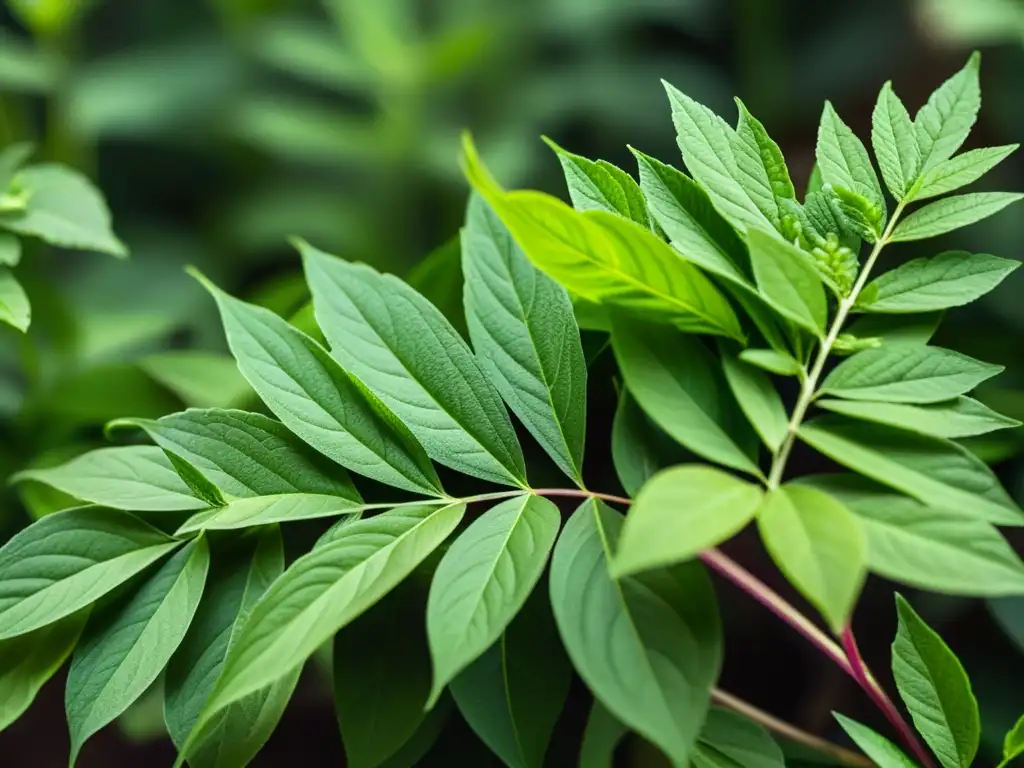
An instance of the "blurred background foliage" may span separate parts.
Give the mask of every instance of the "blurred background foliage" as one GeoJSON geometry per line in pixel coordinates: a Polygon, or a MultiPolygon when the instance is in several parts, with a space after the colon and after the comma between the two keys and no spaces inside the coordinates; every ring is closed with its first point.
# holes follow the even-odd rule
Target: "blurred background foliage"
{"type": "MultiPolygon", "coordinates": [[[[301,311],[308,297],[288,235],[301,235],[321,248],[406,276],[445,309],[461,306],[457,233],[467,194],[456,160],[459,132],[471,128],[488,163],[504,183],[562,191],[560,166],[538,137],[546,133],[567,149],[633,169],[626,142],[669,163],[680,165],[661,77],[731,119],[737,94],[779,140],[798,185],[809,175],[821,102],[828,97],[857,132],[867,137],[874,96],[888,77],[912,110],[977,47],[983,49],[983,109],[971,146],[1012,143],[1024,137],[1024,0],[564,0],[8,0],[0,6],[0,145],[27,138],[38,145],[37,158],[68,163],[90,176],[106,192],[118,234],[133,253],[127,262],[31,245],[20,269],[35,310],[29,335],[0,327],[0,477],[28,465],[57,463],[103,442],[102,424],[116,416],[155,416],[186,407],[250,403],[225,349],[214,307],[181,268],[191,262],[232,292],[306,323],[301,311]]],[[[730,629],[726,687],[812,730],[832,733],[829,710],[840,707],[881,727],[854,689],[755,606],[723,588],[723,608],[730,629]]],[[[920,604],[963,658],[982,700],[989,750],[1024,708],[1024,601],[1004,600],[990,606],[938,597],[920,604]]],[[[981,304],[948,313],[936,342],[1009,367],[981,397],[1002,411],[1024,419],[1024,290],[1017,275],[981,304]]],[[[327,766],[341,763],[326,692],[315,685],[295,704],[257,765],[276,765],[300,743],[327,766]]],[[[30,715],[0,738],[0,765],[62,765],[66,749],[59,739],[37,737],[59,728],[60,690],[56,682],[30,715]]],[[[151,741],[160,712],[144,702],[84,755],[81,765],[136,765],[148,754],[165,761],[167,745],[151,741]]],[[[876,669],[884,670],[893,626],[890,585],[871,583],[857,616],[859,632],[876,669]]],[[[1024,219],[1009,212],[948,239],[946,246],[1019,258],[1024,247],[1024,219]]],[[[71,500],[30,484],[0,496],[0,541],[34,517],[67,505],[71,500]]],[[[999,472],[1019,501],[1024,499],[1021,430],[974,446],[999,472]]],[[[607,462],[614,393],[607,376],[594,376],[590,462],[607,462]]],[[[1024,155],[1016,154],[986,178],[986,188],[1024,190],[1024,155]]],[[[754,541],[739,540],[737,556],[769,580],[774,577],[754,541]]],[[[490,765],[484,750],[466,753],[474,765],[490,765]]],[[[893,252],[901,259],[922,255],[911,244],[893,252]]]]}

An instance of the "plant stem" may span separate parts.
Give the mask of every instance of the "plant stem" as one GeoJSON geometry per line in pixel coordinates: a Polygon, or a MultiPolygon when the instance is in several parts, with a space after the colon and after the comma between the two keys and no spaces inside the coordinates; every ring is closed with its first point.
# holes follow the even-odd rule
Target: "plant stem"
{"type": "Polygon", "coordinates": [[[774,456],[767,483],[769,490],[779,487],[798,431],[809,407],[816,396],[818,383],[833,347],[859,295],[865,286],[872,270],[882,250],[886,244],[904,208],[904,204],[899,202],[884,232],[874,245],[849,295],[840,301],[833,321],[824,339],[818,349],[816,357],[808,375],[803,380],[800,392],[789,421],[785,438],[774,456]]]}
{"type": "Polygon", "coordinates": [[[846,749],[796,727],[718,688],[712,690],[712,701],[761,725],[768,730],[788,739],[835,758],[844,765],[867,768],[873,768],[874,763],[864,756],[846,749]]]}
{"type": "Polygon", "coordinates": [[[934,763],[929,753],[919,741],[913,729],[905,722],[891,699],[869,671],[861,655],[851,626],[847,625],[842,632],[842,643],[854,677],[901,736],[906,744],[925,768],[934,768],[934,763]]]}

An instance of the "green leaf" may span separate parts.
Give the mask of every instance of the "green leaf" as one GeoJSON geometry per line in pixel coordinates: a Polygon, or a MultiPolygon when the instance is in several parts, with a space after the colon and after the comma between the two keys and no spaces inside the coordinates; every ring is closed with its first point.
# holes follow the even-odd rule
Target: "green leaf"
{"type": "Polygon", "coordinates": [[[57,622],[28,633],[0,642],[0,732],[17,720],[29,707],[42,687],[64,663],[76,645],[87,616],[83,611],[67,617],[57,622]]]}
{"type": "Polygon", "coordinates": [[[898,631],[892,647],[892,668],[898,691],[912,717],[915,727],[935,753],[945,768],[969,768],[976,754],[980,736],[979,712],[968,677],[958,659],[943,641],[914,611],[907,601],[897,593],[896,598],[899,621],[898,631]]]}
{"type": "Polygon", "coordinates": [[[930,258],[922,257],[907,262],[875,279],[861,295],[870,297],[857,303],[857,310],[875,313],[909,313],[928,312],[968,304],[995,288],[1011,273],[1020,266],[1020,262],[985,254],[973,254],[962,251],[948,251],[930,258]]]}
{"type": "Polygon", "coordinates": [[[407,427],[361,382],[342,368],[319,344],[270,311],[238,300],[221,291],[196,273],[218,305],[230,347],[242,374],[271,410],[296,435],[326,456],[354,471],[389,485],[435,495],[440,493],[440,482],[426,454],[407,427]]]}
{"type": "Polygon", "coordinates": [[[413,736],[428,715],[425,706],[431,686],[430,662],[423,622],[427,592],[415,575],[335,636],[333,647],[333,681],[335,706],[346,757],[346,766],[353,768],[376,768],[401,749],[413,736]]]}
{"type": "Polygon", "coordinates": [[[225,493],[239,498],[299,493],[339,496],[358,502],[360,497],[344,469],[313,450],[279,422],[261,414],[238,410],[190,409],[154,420],[138,419],[123,419],[110,423],[108,429],[130,426],[142,428],[158,446],[185,459],[199,470],[225,493]]]}
{"type": "Polygon", "coordinates": [[[964,67],[940,86],[931,96],[915,117],[914,124],[921,155],[921,170],[924,174],[954,154],[967,137],[976,119],[981,103],[979,78],[980,54],[974,52],[964,67]]]}
{"type": "Polygon", "coordinates": [[[742,420],[715,359],[697,339],[665,327],[653,326],[616,316],[613,320],[612,344],[615,355],[629,390],[644,411],[667,433],[691,451],[712,461],[758,476],[761,470],[740,446],[737,435],[749,434],[749,428],[742,420]]]}
{"type": "Polygon", "coordinates": [[[819,407],[851,417],[888,425],[930,436],[953,439],[982,435],[998,430],[1020,426],[1021,422],[998,413],[972,398],[962,396],[953,400],[923,405],[864,401],[820,400],[816,403],[819,407]]]}
{"type": "Polygon", "coordinates": [[[959,513],[965,517],[1010,526],[1024,525],[1024,514],[1006,493],[990,469],[966,449],[951,442],[881,426],[844,421],[835,417],[824,417],[803,425],[798,434],[808,444],[836,461],[877,481],[908,494],[933,507],[959,513]]]}
{"type": "Polygon", "coordinates": [[[402,281],[390,275],[382,275],[368,266],[348,263],[299,241],[306,277],[313,296],[317,319],[331,345],[331,355],[356,375],[407,424],[433,459],[458,471],[498,483],[524,486],[525,468],[521,450],[499,394],[468,346],[434,306],[402,281]]]}
{"type": "Polygon", "coordinates": [[[616,547],[623,517],[597,500],[587,500],[576,510],[555,547],[551,572],[551,601],[561,637],[574,667],[598,699],[617,718],[652,742],[675,762],[685,764],[692,752],[710,704],[710,690],[718,675],[722,658],[721,629],[711,585],[701,565],[695,562],[612,581],[608,573],[608,560],[616,547]]]}
{"type": "Polygon", "coordinates": [[[451,682],[451,692],[461,713],[477,735],[509,768],[542,768],[548,745],[569,692],[572,670],[561,644],[548,604],[547,591],[536,590],[499,640],[451,682]]]}
{"type": "Polygon", "coordinates": [[[5,268],[0,268],[0,322],[10,325],[24,333],[29,327],[31,320],[31,307],[27,296],[23,288],[10,270],[5,268]]]}
{"type": "Polygon", "coordinates": [[[445,696],[433,710],[427,712],[422,724],[408,741],[394,754],[381,764],[380,768],[413,768],[421,763],[439,739],[450,717],[454,705],[450,696],[445,696]]]}
{"type": "Polygon", "coordinates": [[[1003,762],[1000,767],[1007,765],[1016,758],[1024,754],[1024,715],[1017,722],[1015,726],[1006,734],[1003,747],[1003,762]]]}
{"type": "Polygon", "coordinates": [[[626,192],[613,174],[596,162],[579,155],[568,152],[547,137],[541,137],[556,154],[562,167],[573,206],[579,211],[598,210],[617,214],[628,219],[632,218],[626,192]]]}
{"type": "Polygon", "coordinates": [[[761,294],[776,311],[820,338],[824,335],[828,311],[826,295],[819,273],[810,256],[804,251],[762,231],[752,231],[747,234],[751,259],[756,282],[761,294]]]}
{"type": "Polygon", "coordinates": [[[114,510],[84,507],[51,514],[18,533],[0,549],[0,640],[24,634],[57,621],[89,605],[179,545],[161,532],[131,515],[114,510]]]}
{"type": "Polygon", "coordinates": [[[315,494],[280,494],[232,500],[225,505],[200,512],[190,518],[174,532],[177,537],[203,530],[233,530],[271,524],[323,518],[356,513],[369,508],[381,508],[392,505],[379,504],[371,505],[355,502],[344,497],[315,494]]]}
{"type": "Polygon", "coordinates": [[[723,119],[710,110],[663,81],[671,105],[678,143],[688,170],[708,193],[721,214],[740,229],[776,229],[779,221],[778,209],[773,188],[757,147],[743,141],[723,119]]]}
{"type": "Polygon", "coordinates": [[[162,450],[154,446],[122,446],[96,449],[81,455],[57,467],[25,470],[13,476],[11,481],[18,482],[29,480],[42,482],[70,495],[85,501],[118,509],[154,511],[194,510],[209,506],[206,502],[198,498],[178,475],[162,450]]]}
{"type": "Polygon", "coordinates": [[[690,560],[706,549],[716,546],[736,534],[752,520],[763,498],[760,488],[712,467],[690,464],[658,471],[641,489],[627,516],[611,568],[612,576],[619,578],[661,566],[667,566],[690,560]]]}
{"type": "Polygon", "coordinates": [[[910,214],[899,223],[889,238],[889,242],[913,241],[933,237],[950,232],[985,219],[1024,197],[1024,194],[1014,193],[988,192],[956,195],[928,204],[910,214]]]}
{"type": "Polygon", "coordinates": [[[482,198],[473,194],[468,207],[466,225],[462,233],[463,270],[466,278],[464,297],[470,338],[486,373],[516,415],[556,463],[576,484],[581,484],[585,440],[587,367],[571,302],[567,291],[533,266],[512,239],[508,231],[482,198]]]}
{"type": "Polygon", "coordinates": [[[841,363],[827,376],[820,389],[821,393],[852,400],[869,400],[899,403],[934,403],[950,399],[974,389],[980,383],[1000,373],[1004,367],[982,362],[953,351],[930,346],[900,347],[883,345],[881,347],[860,351],[841,363]]]}
{"type": "MultiPolygon", "coordinates": [[[[830,102],[826,102],[820,121],[816,149],[816,157],[824,182],[835,188],[842,188],[858,195],[883,212],[880,223],[884,224],[885,203],[880,185],[869,155],[863,143],[841,119],[830,102]]],[[[876,236],[881,234],[881,228],[877,228],[876,236]]]]}
{"type": "MultiPolygon", "coordinates": [[[[35,146],[30,142],[18,142],[9,145],[0,150],[0,196],[7,192],[13,178],[35,151],[35,146]]],[[[17,44],[9,37],[5,35],[2,40],[5,46],[9,45],[13,46],[17,44]]]]}
{"type": "Polygon", "coordinates": [[[994,596],[1024,594],[1024,565],[997,529],[983,521],[967,518],[957,512],[931,508],[911,498],[894,493],[870,481],[851,475],[806,477],[807,482],[841,500],[859,519],[868,541],[867,560],[869,569],[883,577],[919,588],[943,593],[973,596],[994,596]]]}
{"type": "MultiPolygon", "coordinates": [[[[267,527],[256,536],[247,536],[215,550],[202,601],[184,638],[168,664],[164,684],[164,719],[173,741],[179,748],[184,746],[221,672],[225,658],[253,606],[284,569],[284,555],[279,528],[267,527]]],[[[296,669],[273,684],[257,691],[231,705],[220,713],[187,756],[191,768],[232,768],[250,761],[268,739],[281,716],[297,682],[300,670],[296,669]]]]}
{"type": "Polygon", "coordinates": [[[774,350],[766,349],[744,349],[739,354],[740,360],[772,373],[783,376],[801,376],[803,372],[801,364],[791,356],[774,350]]]}
{"type": "Polygon", "coordinates": [[[322,644],[377,602],[407,576],[449,536],[464,515],[464,505],[454,504],[438,509],[431,507],[403,507],[342,527],[331,542],[318,547],[296,561],[266,592],[241,630],[225,662],[224,669],[196,724],[201,733],[212,716],[228,705],[272,683],[299,666],[322,644]]]}
{"type": "Polygon", "coordinates": [[[642,226],[656,231],[656,225],[651,220],[648,212],[647,201],[637,181],[627,172],[604,160],[597,160],[597,165],[609,173],[618,183],[625,193],[628,206],[628,213],[627,217],[642,226]]]}
{"type": "MultiPolygon", "coordinates": [[[[464,279],[461,260],[461,235],[457,233],[447,241],[433,250],[415,265],[406,276],[407,283],[440,310],[445,317],[463,338],[468,338],[464,308],[464,299],[463,295],[464,279]]],[[[310,313],[314,317],[312,302],[309,303],[310,313]]]]}
{"type": "Polygon", "coordinates": [[[701,733],[693,759],[693,768],[785,768],[783,752],[763,727],[740,715],[715,706],[709,712],[701,733]]]}
{"type": "Polygon", "coordinates": [[[451,545],[439,564],[431,586],[426,618],[434,675],[429,707],[435,703],[449,681],[496,641],[522,606],[540,578],[562,521],[556,506],[546,499],[531,494],[506,500],[479,517],[451,545]]]}
{"type": "Polygon", "coordinates": [[[684,449],[662,430],[654,424],[638,405],[627,389],[622,387],[613,423],[611,442],[612,459],[619,481],[628,495],[635,496],[642,486],[660,469],[692,459],[693,455],[684,449]]]}
{"type": "Polygon", "coordinates": [[[776,198],[795,200],[796,195],[783,154],[777,143],[770,138],[762,123],[753,116],[739,98],[735,98],[740,116],[736,131],[739,140],[752,152],[756,152],[766,173],[773,193],[776,198]]]}
{"type": "Polygon", "coordinates": [[[21,235],[34,236],[58,247],[94,251],[125,258],[129,251],[112,231],[109,211],[102,196],[85,176],[64,166],[52,164],[43,164],[25,168],[17,174],[15,181],[27,196],[28,203],[24,211],[0,214],[0,226],[21,235]]]}
{"type": "Polygon", "coordinates": [[[734,311],[725,298],[700,270],[680,258],[677,252],[654,233],[620,217],[600,211],[578,212],[553,197],[535,192],[506,192],[491,178],[468,139],[464,143],[464,165],[467,176],[478,192],[487,200],[531,261],[574,294],[596,303],[614,305],[625,310],[696,333],[710,333],[742,339],[743,333],[734,311]]]}
{"type": "Polygon", "coordinates": [[[895,745],[890,741],[869,728],[838,713],[832,713],[842,728],[862,751],[881,768],[917,768],[917,764],[910,759],[895,745]]]}
{"type": "Polygon", "coordinates": [[[249,386],[239,372],[234,359],[226,355],[195,350],[171,350],[147,356],[138,361],[138,365],[152,378],[175,394],[187,407],[226,407],[238,401],[250,392],[249,386]]]}
{"type": "Polygon", "coordinates": [[[1016,150],[1019,144],[1008,145],[970,150],[947,160],[942,161],[921,177],[910,193],[910,199],[920,200],[945,194],[972,183],[980,178],[1016,150]]]}
{"type": "Polygon", "coordinates": [[[20,262],[22,249],[20,239],[13,235],[2,232],[0,232],[0,266],[5,266],[14,267],[20,262]]]}
{"type": "Polygon", "coordinates": [[[130,592],[90,617],[73,657],[68,674],[65,705],[71,737],[71,765],[87,739],[126,710],[157,678],[186,634],[202,596],[210,560],[206,537],[200,537],[184,546],[130,592]]]}
{"type": "Polygon", "coordinates": [[[592,705],[583,737],[578,764],[579,768],[614,768],[615,751],[619,743],[628,734],[629,729],[603,706],[596,698],[592,705]]]}
{"type": "Polygon", "coordinates": [[[860,317],[849,326],[850,334],[860,338],[879,338],[884,345],[906,344],[923,345],[928,343],[937,330],[943,315],[941,311],[904,315],[873,314],[860,317]]]}
{"type": "Polygon", "coordinates": [[[834,632],[839,633],[848,621],[866,576],[867,544],[857,518],[841,503],[829,495],[815,488],[798,485],[788,485],[768,492],[757,515],[761,537],[772,558],[787,578],[823,615],[834,632]]]}
{"type": "Polygon", "coordinates": [[[833,187],[829,185],[825,190],[830,190],[834,197],[834,205],[838,210],[837,219],[840,223],[840,231],[851,232],[858,237],[872,243],[876,242],[883,232],[885,225],[885,208],[871,201],[868,197],[841,187],[833,187]]]}
{"type": "Polygon", "coordinates": [[[741,409],[766,446],[773,452],[778,449],[786,435],[788,428],[788,418],[782,400],[770,379],[755,367],[741,360],[724,348],[720,346],[723,368],[726,379],[741,409]]]}
{"type": "Polygon", "coordinates": [[[882,88],[872,115],[872,144],[886,185],[897,201],[902,201],[917,178],[921,158],[914,127],[906,108],[893,90],[890,80],[882,88]]]}

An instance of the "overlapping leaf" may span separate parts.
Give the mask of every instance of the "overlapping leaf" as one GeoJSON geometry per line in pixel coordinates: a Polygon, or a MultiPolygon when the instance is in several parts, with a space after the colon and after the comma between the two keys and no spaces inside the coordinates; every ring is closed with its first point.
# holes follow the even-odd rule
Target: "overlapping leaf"
{"type": "Polygon", "coordinates": [[[981,103],[979,78],[980,54],[974,52],[964,67],[940,86],[915,115],[914,126],[921,154],[921,170],[926,173],[934,167],[954,154],[967,137],[976,119],[981,103]]]}
{"type": "Polygon", "coordinates": [[[982,435],[998,430],[1020,426],[1020,422],[996,412],[972,398],[961,396],[952,400],[920,405],[915,404],[850,400],[818,400],[816,406],[851,417],[884,424],[935,437],[954,439],[982,435]]]}

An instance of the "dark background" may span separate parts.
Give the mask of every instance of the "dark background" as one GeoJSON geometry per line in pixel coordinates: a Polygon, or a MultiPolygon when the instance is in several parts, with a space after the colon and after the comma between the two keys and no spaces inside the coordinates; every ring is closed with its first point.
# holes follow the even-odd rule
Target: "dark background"
{"type": "MultiPolygon", "coordinates": [[[[20,7],[61,14],[73,0],[12,0],[0,14],[0,144],[29,137],[40,145],[39,156],[73,164],[95,179],[109,198],[117,231],[133,252],[130,262],[31,246],[20,269],[34,303],[29,343],[7,328],[0,330],[0,477],[29,464],[53,463],[102,443],[101,424],[118,415],[156,415],[194,404],[190,395],[149,374],[146,361],[165,350],[199,349],[223,356],[223,339],[212,303],[181,268],[192,262],[230,291],[289,315],[308,298],[287,236],[297,234],[330,251],[405,275],[458,230],[467,192],[456,162],[459,131],[471,128],[486,160],[503,183],[565,194],[558,163],[538,137],[545,133],[571,151],[634,169],[627,143],[672,164],[680,165],[661,77],[733,120],[732,94],[739,95],[780,144],[799,188],[811,169],[818,116],[826,97],[865,140],[877,90],[889,78],[913,114],[934,87],[960,67],[973,47],[983,49],[981,119],[966,147],[1011,143],[1024,137],[1024,3],[1017,0],[830,0],[278,0],[97,0],[83,3],[64,28],[49,31],[20,7]]],[[[807,729],[839,740],[829,712],[835,708],[888,732],[859,690],[800,639],[732,587],[719,585],[728,638],[723,687],[807,729]]],[[[987,603],[916,594],[915,604],[962,657],[981,702],[985,732],[981,765],[993,765],[1002,735],[1024,709],[1024,601],[987,603]]],[[[980,398],[1011,415],[1024,416],[1024,278],[1017,274],[978,305],[948,313],[936,342],[1009,368],[980,398]]],[[[254,766],[343,764],[325,677],[313,661],[287,714],[254,766]]],[[[170,765],[174,753],[160,731],[159,699],[153,696],[88,742],[79,766],[170,765]]],[[[23,719],[0,735],[0,766],[65,766],[67,746],[59,675],[23,719]]],[[[892,247],[890,262],[956,247],[1019,259],[1024,241],[1021,213],[1011,210],[938,244],[892,247]]],[[[591,373],[588,473],[593,487],[614,492],[607,438],[615,402],[609,361],[603,358],[591,373]]],[[[872,579],[855,616],[862,650],[884,680],[895,619],[891,585],[872,579]]],[[[0,540],[67,499],[32,487],[5,491],[0,506],[0,540]]],[[[973,444],[995,467],[1020,502],[1024,491],[1021,437],[1011,434],[973,444]]],[[[462,725],[453,719],[431,764],[497,764],[462,725]]],[[[549,766],[571,765],[588,702],[577,689],[549,755],[549,766]]],[[[458,306],[458,268],[441,260],[412,278],[439,303],[458,306]]],[[[743,534],[727,551],[790,596],[753,537],[743,534]]],[[[1023,190],[1024,155],[1017,154],[987,176],[981,188],[1023,190]]],[[[798,452],[793,472],[821,469],[820,460],[798,452]]],[[[523,441],[542,473],[547,466],[533,445],[523,441]]]]}

